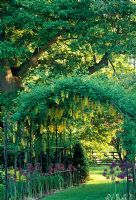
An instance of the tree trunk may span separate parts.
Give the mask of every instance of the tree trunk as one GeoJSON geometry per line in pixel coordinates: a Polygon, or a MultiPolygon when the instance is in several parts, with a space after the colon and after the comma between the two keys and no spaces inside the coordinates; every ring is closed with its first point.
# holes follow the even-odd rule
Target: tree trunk
{"type": "Polygon", "coordinates": [[[14,77],[10,68],[11,67],[6,66],[5,68],[0,71],[0,91],[5,92],[3,93],[8,93],[16,91],[19,85],[18,83],[19,81],[19,79],[15,78],[17,77],[14,77]]]}

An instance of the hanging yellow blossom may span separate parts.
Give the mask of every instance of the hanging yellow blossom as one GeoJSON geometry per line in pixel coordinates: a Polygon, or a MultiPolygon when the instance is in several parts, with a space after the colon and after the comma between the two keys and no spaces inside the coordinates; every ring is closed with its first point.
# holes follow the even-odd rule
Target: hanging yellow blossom
{"type": "Polygon", "coordinates": [[[56,129],[54,125],[49,125],[48,127],[50,132],[53,133],[55,132],[55,128],[56,129]]]}
{"type": "Polygon", "coordinates": [[[84,101],[84,99],[81,99],[81,109],[83,110],[85,106],[84,101]]]}
{"type": "Polygon", "coordinates": [[[74,115],[75,117],[75,119],[79,119],[80,115],[80,111],[78,110],[77,110],[74,115]]]}
{"type": "Polygon", "coordinates": [[[89,105],[89,101],[88,97],[85,97],[84,100],[84,105],[87,106],[89,105]]]}
{"type": "Polygon", "coordinates": [[[61,119],[63,115],[64,111],[64,109],[60,108],[56,108],[55,113],[55,118],[57,119],[61,119]]]}
{"type": "Polygon", "coordinates": [[[63,123],[57,126],[57,130],[60,134],[61,133],[66,129],[66,125],[63,123]]]}
{"type": "Polygon", "coordinates": [[[65,97],[68,98],[69,97],[69,93],[67,91],[65,97]]]}
{"type": "Polygon", "coordinates": [[[60,102],[60,100],[57,96],[55,99],[56,104],[59,104],[60,102]]]}
{"type": "Polygon", "coordinates": [[[72,109],[69,109],[68,112],[69,116],[72,117],[73,113],[72,109]]]}
{"type": "Polygon", "coordinates": [[[80,99],[79,100],[79,95],[74,95],[73,98],[74,102],[77,103],[78,103],[80,99]]]}
{"type": "Polygon", "coordinates": [[[44,128],[43,124],[40,124],[40,133],[42,133],[44,128]]]}
{"type": "Polygon", "coordinates": [[[51,108],[48,110],[48,114],[47,114],[50,118],[50,120],[54,119],[54,112],[55,112],[53,108],[51,108]]]}
{"type": "Polygon", "coordinates": [[[36,107],[35,110],[35,114],[39,113],[38,112],[38,107],[36,107]]]}
{"type": "Polygon", "coordinates": [[[101,114],[102,114],[102,104],[101,106],[100,101],[97,106],[97,112],[101,114]]]}
{"type": "Polygon", "coordinates": [[[15,135],[13,135],[13,143],[15,143],[15,135]]]}
{"type": "Polygon", "coordinates": [[[21,139],[21,144],[24,148],[26,143],[24,140],[24,139],[21,139]]]}
{"type": "Polygon", "coordinates": [[[86,114],[84,112],[83,117],[84,122],[86,122],[88,118],[86,114]]]}
{"type": "Polygon", "coordinates": [[[64,91],[61,91],[61,96],[63,103],[65,99],[65,95],[64,91]]]}

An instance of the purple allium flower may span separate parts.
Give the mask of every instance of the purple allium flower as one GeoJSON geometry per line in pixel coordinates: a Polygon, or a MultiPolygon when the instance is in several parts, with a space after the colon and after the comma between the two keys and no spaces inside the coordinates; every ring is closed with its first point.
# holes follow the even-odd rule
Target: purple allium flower
{"type": "Polygon", "coordinates": [[[116,167],[116,162],[113,161],[110,166],[113,168],[116,167]]]}
{"type": "Polygon", "coordinates": [[[117,176],[117,177],[121,179],[124,179],[125,178],[125,174],[123,173],[122,173],[117,176]]]}

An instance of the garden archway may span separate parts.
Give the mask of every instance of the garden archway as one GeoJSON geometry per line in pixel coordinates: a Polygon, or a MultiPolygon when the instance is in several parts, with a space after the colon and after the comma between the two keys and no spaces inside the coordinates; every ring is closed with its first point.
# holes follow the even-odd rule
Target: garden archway
{"type": "Polygon", "coordinates": [[[56,104],[59,105],[60,103],[64,104],[65,99],[72,100],[74,95],[80,95],[81,99],[83,97],[88,97],[90,100],[103,102],[108,102],[114,106],[121,112],[135,120],[136,118],[136,110],[135,97],[130,94],[128,95],[127,91],[123,87],[118,84],[111,82],[107,82],[106,84],[104,80],[97,78],[89,80],[90,79],[85,77],[85,79],[72,77],[73,78],[69,78],[56,81],[53,85],[42,87],[38,87],[34,89],[29,93],[23,93],[25,94],[19,96],[19,100],[17,103],[17,112],[15,112],[12,116],[13,120],[18,121],[26,117],[26,116],[30,116],[32,117],[37,115],[44,110],[44,114],[47,109],[48,105],[52,104],[56,104]],[[36,108],[35,113],[34,115],[34,109],[36,108]]]}
{"type": "MultiPolygon", "coordinates": [[[[22,93],[16,101],[16,111],[10,116],[16,127],[15,136],[16,136],[15,147],[15,161],[17,161],[18,147],[19,141],[22,146],[24,145],[21,137],[24,136],[26,143],[30,149],[30,163],[31,161],[31,150],[33,138],[32,135],[32,129],[35,122],[38,123],[43,120],[46,121],[46,126],[48,130],[51,117],[53,121],[56,116],[58,120],[62,119],[66,115],[67,107],[71,101],[74,105],[80,103],[79,99],[83,99],[84,105],[88,105],[88,101],[97,101],[102,103],[107,102],[111,104],[117,108],[124,116],[126,127],[128,127],[128,124],[131,130],[129,135],[127,131],[124,140],[127,144],[126,149],[129,153],[132,160],[136,154],[134,149],[135,139],[135,133],[133,127],[135,128],[136,104],[134,96],[128,95],[126,90],[121,86],[112,82],[105,82],[105,80],[96,78],[90,79],[89,77],[79,78],[72,77],[72,78],[63,79],[56,81],[53,85],[40,87],[37,87],[30,92],[22,93]],[[25,124],[24,130],[28,138],[25,138],[21,129],[20,128],[20,123],[25,124]],[[52,109],[51,112],[53,111],[53,115],[50,115],[50,109],[55,106],[55,113],[52,109]],[[62,107],[66,108],[61,112],[62,107]]],[[[47,141],[47,152],[48,150],[48,140],[47,141]]],[[[41,143],[40,145],[40,151],[41,149],[41,143]]],[[[47,132],[47,138],[48,136],[48,131],[47,132]]]]}
{"type": "Polygon", "coordinates": [[[90,77],[79,78],[75,77],[65,79],[61,79],[57,81],[53,84],[49,86],[38,87],[34,89],[29,93],[25,93],[20,95],[17,106],[17,111],[12,116],[12,120],[19,121],[27,119],[43,120],[48,122],[47,127],[50,123],[50,117],[52,121],[56,118],[60,120],[67,115],[69,116],[69,113],[66,113],[68,107],[70,102],[73,102],[74,106],[79,103],[79,99],[84,99],[84,104],[88,104],[88,101],[94,101],[98,102],[103,103],[107,102],[112,105],[122,113],[124,117],[125,125],[125,129],[127,130],[127,134],[122,136],[126,144],[127,142],[126,149],[131,155],[132,153],[131,158],[134,157],[135,153],[134,145],[135,141],[135,136],[134,132],[136,128],[135,124],[136,120],[136,103],[135,98],[132,94],[128,94],[124,87],[116,83],[105,81],[105,79],[100,78],[96,78],[90,79],[90,77]],[[55,111],[51,108],[55,106],[55,111]],[[129,132],[132,133],[130,138],[129,132]],[[49,114],[52,113],[52,115],[49,114]]]}

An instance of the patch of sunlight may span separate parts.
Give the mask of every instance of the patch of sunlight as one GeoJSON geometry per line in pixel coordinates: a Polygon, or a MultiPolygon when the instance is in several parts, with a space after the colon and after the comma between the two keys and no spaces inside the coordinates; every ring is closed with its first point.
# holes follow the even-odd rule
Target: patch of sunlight
{"type": "Polygon", "coordinates": [[[107,183],[111,183],[111,181],[105,178],[103,175],[99,174],[90,174],[90,175],[86,184],[96,184],[107,183]]]}

